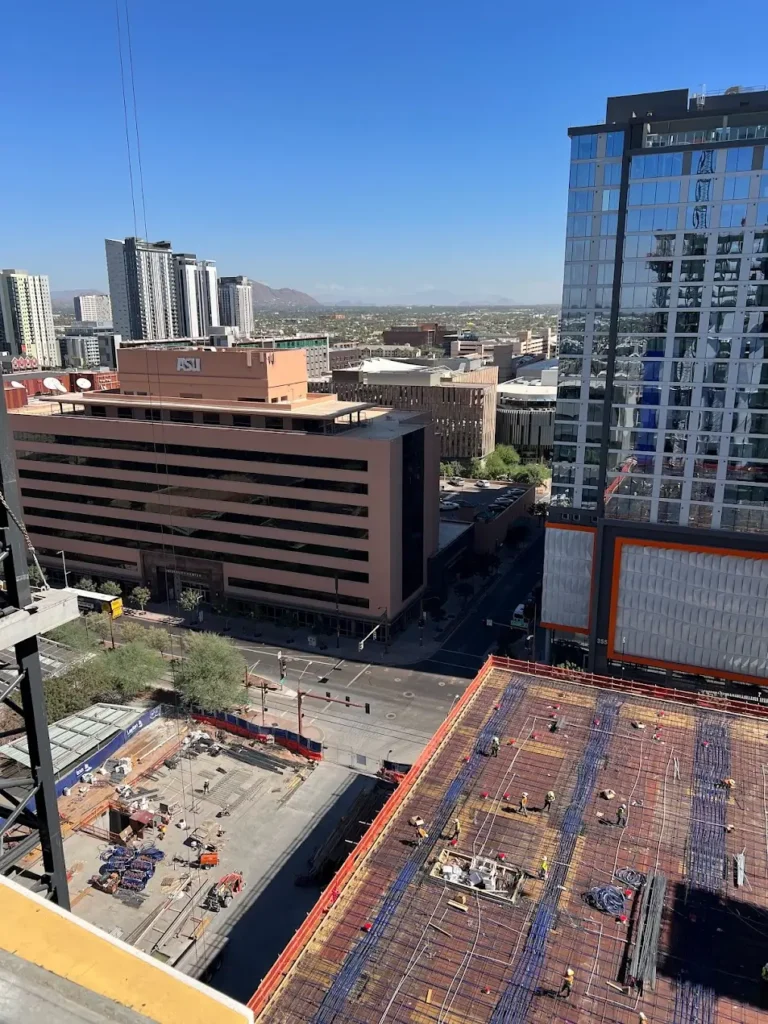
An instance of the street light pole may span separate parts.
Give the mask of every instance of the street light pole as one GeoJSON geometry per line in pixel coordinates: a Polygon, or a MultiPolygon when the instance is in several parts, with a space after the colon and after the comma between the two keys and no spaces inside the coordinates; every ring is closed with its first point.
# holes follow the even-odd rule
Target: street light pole
{"type": "Polygon", "coordinates": [[[339,582],[338,571],[334,572],[335,594],[336,628],[336,648],[339,649],[340,645],[340,629],[339,606],[339,582]]]}
{"type": "Polygon", "coordinates": [[[56,553],[61,555],[63,569],[64,585],[65,589],[68,588],[68,578],[66,564],[65,556],[65,552],[63,550],[56,553]]]}

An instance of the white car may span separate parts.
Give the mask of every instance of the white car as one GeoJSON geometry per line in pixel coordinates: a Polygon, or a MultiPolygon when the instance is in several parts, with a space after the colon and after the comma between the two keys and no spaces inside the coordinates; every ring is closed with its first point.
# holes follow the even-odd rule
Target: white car
{"type": "Polygon", "coordinates": [[[481,479],[477,481],[476,486],[479,488],[488,488],[490,485],[488,481],[483,479],[481,479]]]}
{"type": "Polygon", "coordinates": [[[456,503],[452,502],[441,502],[440,508],[444,510],[450,510],[448,511],[458,510],[460,506],[456,503]]]}

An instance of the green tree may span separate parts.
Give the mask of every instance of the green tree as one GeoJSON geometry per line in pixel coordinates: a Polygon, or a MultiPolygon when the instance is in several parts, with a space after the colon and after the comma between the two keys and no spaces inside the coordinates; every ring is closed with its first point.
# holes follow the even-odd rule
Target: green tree
{"type": "Polygon", "coordinates": [[[517,466],[520,462],[520,457],[518,453],[512,446],[500,444],[496,446],[493,454],[507,467],[517,466]]]}
{"type": "Polygon", "coordinates": [[[112,636],[111,616],[106,613],[90,613],[83,617],[84,621],[89,633],[97,639],[106,640],[112,636]]]}
{"type": "Polygon", "coordinates": [[[85,591],[96,592],[96,587],[92,578],[88,577],[81,577],[76,584],[76,589],[87,590],[85,591]]]}
{"type": "Polygon", "coordinates": [[[198,607],[202,599],[202,595],[200,591],[189,588],[182,591],[179,596],[178,603],[182,610],[189,612],[194,612],[198,607]]]}
{"type": "Polygon", "coordinates": [[[47,633],[46,637],[69,648],[79,651],[93,650],[99,637],[86,626],[85,617],[80,617],[54,629],[47,633]]]}
{"type": "Polygon", "coordinates": [[[108,580],[100,584],[99,589],[100,593],[113,597],[120,597],[122,594],[122,587],[116,581],[108,580]]]}
{"type": "Polygon", "coordinates": [[[145,636],[143,642],[152,649],[161,652],[171,652],[172,648],[172,639],[171,635],[167,630],[159,628],[150,628],[144,630],[145,636]]]}
{"type": "Polygon", "coordinates": [[[88,663],[97,680],[97,686],[105,692],[113,692],[123,698],[131,698],[153,686],[161,679],[166,669],[166,664],[160,653],[147,647],[144,643],[133,641],[97,656],[88,663]]]}
{"type": "Polygon", "coordinates": [[[139,606],[140,610],[143,612],[151,597],[151,592],[147,587],[141,586],[136,586],[131,592],[131,597],[135,603],[139,606]]]}
{"type": "Polygon", "coordinates": [[[479,458],[473,458],[470,463],[470,467],[468,473],[469,476],[474,479],[484,479],[487,475],[483,460],[479,458]]]}
{"type": "Polygon", "coordinates": [[[515,468],[511,475],[514,481],[522,484],[539,486],[549,478],[551,474],[549,469],[546,465],[539,463],[529,463],[515,468]]]}
{"type": "Polygon", "coordinates": [[[440,477],[447,477],[451,474],[451,469],[449,464],[444,462],[440,462],[440,477]]]}
{"type": "Polygon", "coordinates": [[[488,479],[494,480],[506,475],[509,471],[509,467],[496,452],[492,452],[485,458],[485,472],[488,479]]]}
{"type": "Polygon", "coordinates": [[[200,633],[184,638],[184,656],[176,670],[176,686],[186,703],[210,711],[224,711],[243,701],[245,661],[231,639],[211,633],[200,633]]]}
{"type": "Polygon", "coordinates": [[[42,587],[44,583],[43,575],[35,562],[29,564],[28,570],[30,585],[34,587],[42,587]]]}
{"type": "Polygon", "coordinates": [[[72,667],[64,674],[49,677],[44,680],[44,693],[49,724],[85,708],[97,700],[97,689],[94,678],[86,667],[88,663],[81,663],[72,667]]]}
{"type": "Polygon", "coordinates": [[[131,620],[130,618],[126,619],[121,618],[119,621],[119,639],[122,644],[133,643],[139,643],[147,646],[151,646],[148,642],[148,638],[151,631],[137,622],[131,620]]]}

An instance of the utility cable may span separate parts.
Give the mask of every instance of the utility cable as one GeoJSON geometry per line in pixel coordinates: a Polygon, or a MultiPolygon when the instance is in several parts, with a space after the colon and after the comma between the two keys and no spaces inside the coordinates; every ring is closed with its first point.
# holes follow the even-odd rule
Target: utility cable
{"type": "Polygon", "coordinates": [[[127,156],[130,185],[134,237],[138,235],[137,224],[134,183],[130,139],[128,110],[125,86],[125,75],[124,71],[122,37],[120,22],[119,0],[115,0],[115,11],[116,17],[121,86],[127,156]]]}
{"type": "Polygon", "coordinates": [[[138,166],[144,237],[148,239],[145,196],[138,113],[137,106],[131,32],[128,0],[124,0],[125,16],[127,35],[129,65],[131,85],[135,133],[136,137],[137,162],[138,166]]]}

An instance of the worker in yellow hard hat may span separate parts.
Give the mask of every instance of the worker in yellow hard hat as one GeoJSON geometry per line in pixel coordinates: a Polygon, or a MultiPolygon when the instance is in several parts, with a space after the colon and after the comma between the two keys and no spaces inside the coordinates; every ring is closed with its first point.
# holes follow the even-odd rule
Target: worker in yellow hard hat
{"type": "Polygon", "coordinates": [[[572,993],[575,977],[573,969],[569,967],[566,971],[562,983],[561,988],[558,994],[560,998],[569,999],[572,993]]]}

